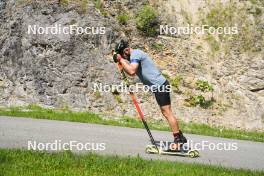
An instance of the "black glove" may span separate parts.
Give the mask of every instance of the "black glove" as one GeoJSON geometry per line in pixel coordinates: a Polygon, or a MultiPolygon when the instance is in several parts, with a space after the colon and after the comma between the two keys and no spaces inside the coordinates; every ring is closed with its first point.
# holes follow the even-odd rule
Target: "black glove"
{"type": "Polygon", "coordinates": [[[116,64],[118,61],[117,57],[117,53],[114,53],[113,55],[113,59],[116,64]]]}
{"type": "Polygon", "coordinates": [[[113,59],[115,63],[117,63],[121,61],[122,57],[120,54],[114,53],[113,55],[113,59]]]}

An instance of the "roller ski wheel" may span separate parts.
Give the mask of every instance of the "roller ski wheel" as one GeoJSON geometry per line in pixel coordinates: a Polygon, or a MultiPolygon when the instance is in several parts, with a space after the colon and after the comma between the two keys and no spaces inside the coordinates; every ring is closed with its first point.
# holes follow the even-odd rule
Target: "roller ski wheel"
{"type": "Polygon", "coordinates": [[[196,155],[195,151],[188,151],[188,153],[189,157],[194,158],[196,155]]]}
{"type": "Polygon", "coordinates": [[[196,150],[192,150],[188,151],[188,156],[192,158],[198,157],[199,156],[199,152],[196,150]]]}
{"type": "Polygon", "coordinates": [[[200,155],[199,151],[198,150],[194,150],[196,158],[197,157],[201,156],[200,155]]]}
{"type": "Polygon", "coordinates": [[[154,145],[147,145],[145,151],[146,153],[151,154],[159,154],[160,153],[159,149],[156,149],[158,148],[154,145]]]}

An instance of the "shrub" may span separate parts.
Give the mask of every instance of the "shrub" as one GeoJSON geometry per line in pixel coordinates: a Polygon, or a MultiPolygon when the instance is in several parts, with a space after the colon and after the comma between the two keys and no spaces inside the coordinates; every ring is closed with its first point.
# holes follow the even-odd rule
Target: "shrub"
{"type": "Polygon", "coordinates": [[[208,91],[212,92],[213,90],[212,84],[211,86],[207,81],[199,80],[197,81],[196,82],[196,89],[199,90],[200,90],[204,92],[210,92],[208,91]]]}
{"type": "Polygon", "coordinates": [[[117,19],[120,24],[125,25],[126,25],[129,19],[129,16],[125,14],[122,14],[118,16],[117,19]]]}
{"type": "MultiPolygon", "coordinates": [[[[199,106],[205,109],[210,108],[208,107],[212,106],[215,101],[215,100],[212,95],[210,99],[204,99],[206,98],[202,95],[196,95],[191,93],[187,93],[187,97],[189,97],[185,99],[185,101],[187,104],[187,106],[194,107],[199,106]]],[[[196,89],[201,91],[204,92],[213,92],[213,87],[207,81],[199,80],[197,81],[196,82],[196,89]]]]}
{"type": "Polygon", "coordinates": [[[118,103],[123,103],[123,101],[120,95],[115,95],[115,98],[118,103]]]}
{"type": "Polygon", "coordinates": [[[144,8],[140,10],[136,18],[136,24],[137,28],[143,32],[147,35],[149,36],[153,36],[157,34],[157,30],[159,25],[158,13],[156,12],[154,8],[148,5],[147,5],[143,7],[144,8]]]}
{"type": "Polygon", "coordinates": [[[186,99],[185,100],[186,104],[187,102],[187,106],[194,107],[198,106],[198,105],[203,108],[206,109],[213,105],[213,104],[215,101],[215,99],[213,98],[209,99],[211,100],[207,100],[203,97],[205,96],[199,95],[188,95],[190,96],[186,99]]]}
{"type": "Polygon", "coordinates": [[[182,77],[181,76],[177,76],[171,79],[170,80],[172,86],[176,88],[177,91],[179,91],[179,87],[182,80],[182,77]]]}

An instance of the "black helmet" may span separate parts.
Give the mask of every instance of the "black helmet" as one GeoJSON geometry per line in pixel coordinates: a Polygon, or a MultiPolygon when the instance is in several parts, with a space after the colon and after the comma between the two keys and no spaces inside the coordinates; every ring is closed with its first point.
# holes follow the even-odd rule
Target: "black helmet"
{"type": "Polygon", "coordinates": [[[121,40],[115,47],[115,52],[122,55],[124,50],[125,49],[129,47],[129,45],[127,41],[121,40]]]}

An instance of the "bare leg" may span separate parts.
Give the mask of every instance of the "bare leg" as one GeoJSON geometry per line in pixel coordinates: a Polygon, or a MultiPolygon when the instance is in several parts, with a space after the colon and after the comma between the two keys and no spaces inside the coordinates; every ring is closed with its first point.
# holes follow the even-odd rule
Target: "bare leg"
{"type": "Polygon", "coordinates": [[[171,108],[171,105],[164,105],[166,106],[161,106],[160,108],[163,115],[167,120],[170,126],[173,133],[179,133],[179,126],[175,116],[174,115],[171,108]]]}
{"type": "MultiPolygon", "coordinates": [[[[160,108],[163,115],[167,120],[170,126],[174,136],[174,134],[179,134],[179,126],[177,120],[172,111],[171,106],[172,105],[167,105],[160,107],[160,108]]],[[[180,149],[180,145],[179,143],[175,143],[175,144],[170,146],[172,150],[178,150],[180,149]]],[[[175,139],[175,136],[174,137],[175,139]]]]}

